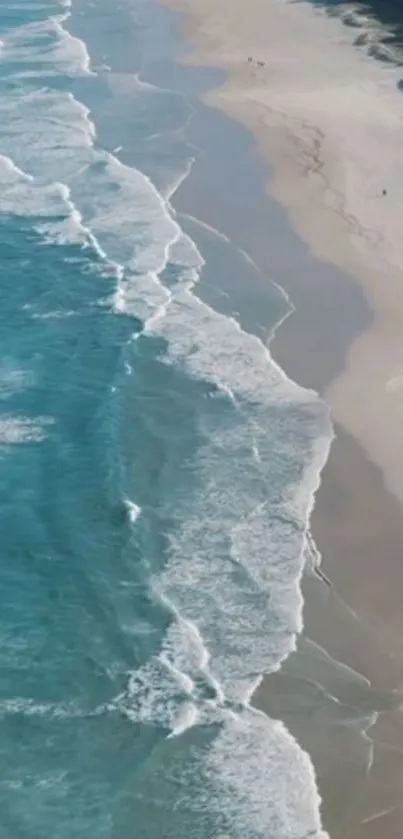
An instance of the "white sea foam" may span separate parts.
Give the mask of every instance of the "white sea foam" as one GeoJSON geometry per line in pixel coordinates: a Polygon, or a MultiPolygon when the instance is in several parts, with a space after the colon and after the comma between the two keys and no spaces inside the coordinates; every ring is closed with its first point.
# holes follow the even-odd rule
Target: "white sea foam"
{"type": "Polygon", "coordinates": [[[179,175],[176,175],[164,189],[163,193],[165,200],[169,201],[189,175],[195,161],[195,157],[190,157],[187,161],[186,166],[182,170],[179,175]]]}
{"type": "Polygon", "coordinates": [[[27,184],[33,182],[33,177],[23,171],[17,166],[13,160],[5,155],[0,154],[0,182],[2,189],[3,189],[10,185],[13,185],[17,182],[23,181],[27,184]]]}
{"type": "Polygon", "coordinates": [[[0,788],[4,788],[8,790],[15,791],[23,789],[44,789],[49,790],[64,784],[67,774],[64,770],[59,772],[35,775],[30,773],[28,776],[25,772],[22,780],[18,777],[10,778],[3,777],[0,781],[0,788]]]}
{"type": "Polygon", "coordinates": [[[31,215],[45,220],[37,223],[37,229],[47,241],[61,244],[66,242],[84,245],[89,245],[98,252],[101,258],[105,260],[105,254],[99,249],[98,244],[88,229],[83,225],[80,213],[70,199],[70,192],[66,185],[55,182],[44,185],[39,185],[32,176],[24,172],[7,157],[0,155],[0,170],[1,212],[23,216],[31,215]]]}
{"type": "Polygon", "coordinates": [[[71,75],[84,75],[91,74],[90,60],[86,45],[79,38],[72,36],[62,25],[68,17],[69,13],[64,14],[18,27],[4,34],[0,54],[0,60],[9,64],[15,62],[23,67],[14,74],[14,78],[37,78],[64,74],[71,75]]]}
{"type": "Polygon", "coordinates": [[[229,718],[208,753],[206,774],[213,784],[216,794],[212,796],[211,804],[217,811],[230,813],[232,826],[238,836],[250,837],[261,836],[280,836],[284,839],[306,836],[323,839],[327,836],[321,827],[319,808],[320,803],[311,762],[282,723],[275,721],[268,723],[266,718],[251,711],[247,711],[233,719],[229,718]]]}
{"type": "Polygon", "coordinates": [[[42,311],[41,313],[33,311],[32,316],[33,319],[41,320],[62,319],[78,315],[76,311],[70,310],[55,310],[44,313],[42,311]]]}
{"type": "Polygon", "coordinates": [[[105,706],[99,706],[91,710],[81,706],[76,701],[66,702],[43,702],[24,697],[14,697],[0,700],[0,719],[11,716],[38,717],[44,717],[52,719],[64,719],[79,718],[91,716],[99,716],[106,712],[105,706]]]}
{"type": "Polygon", "coordinates": [[[111,710],[117,709],[136,722],[144,722],[161,725],[170,732],[179,735],[181,727],[188,728],[197,720],[200,724],[222,721],[228,713],[223,711],[222,705],[224,698],[219,685],[210,677],[208,665],[209,655],[197,627],[179,617],[171,623],[159,653],[145,665],[130,676],[127,691],[116,698],[110,705],[111,710]],[[205,692],[214,691],[215,683],[218,687],[214,697],[205,696],[205,692]]]}
{"type": "Polygon", "coordinates": [[[3,356],[0,363],[0,399],[6,399],[23,390],[34,383],[34,376],[32,372],[22,369],[16,365],[15,360],[11,357],[3,356]]]}
{"type": "Polygon", "coordinates": [[[33,419],[25,417],[17,417],[13,415],[9,416],[3,413],[0,416],[0,449],[4,446],[32,442],[40,442],[47,435],[47,430],[52,423],[52,419],[48,417],[36,417],[33,419]]]}
{"type": "Polygon", "coordinates": [[[103,247],[105,243],[110,258],[122,261],[128,269],[142,275],[158,275],[166,265],[169,247],[182,234],[178,225],[168,212],[164,201],[147,176],[123,164],[110,154],[100,155],[93,166],[87,168],[85,180],[75,190],[81,205],[85,205],[88,209],[85,215],[91,228],[103,247]]]}
{"type": "Polygon", "coordinates": [[[130,522],[133,524],[135,523],[141,514],[141,507],[140,507],[129,499],[127,497],[124,501],[128,514],[130,522]]]}
{"type": "Polygon", "coordinates": [[[26,173],[36,178],[40,184],[57,181],[67,183],[94,161],[93,148],[95,129],[89,117],[89,110],[77,101],[69,92],[41,89],[28,90],[24,93],[11,91],[5,96],[0,98],[0,115],[2,122],[1,153],[10,157],[14,164],[26,173]],[[46,153],[46,165],[43,164],[46,153]]]}
{"type": "MultiPolygon", "coordinates": [[[[285,417],[293,405],[286,405],[275,437],[261,416],[260,461],[246,460],[251,429],[256,437],[256,419],[239,410],[232,432],[227,428],[209,435],[209,442],[200,449],[198,461],[193,466],[196,484],[193,495],[182,501],[174,497],[175,511],[167,504],[178,525],[171,536],[171,559],[157,584],[190,622],[197,626],[209,651],[211,672],[220,683],[227,698],[235,702],[244,702],[257,675],[278,667],[282,660],[294,647],[295,634],[302,629],[302,600],[299,587],[306,544],[305,528],[319,471],[326,455],[329,437],[325,422],[323,436],[317,445],[318,426],[313,415],[312,427],[304,441],[298,427],[303,417],[296,410],[294,423],[285,417]],[[310,477],[306,470],[309,456],[315,464],[310,477]],[[281,439],[281,423],[290,439],[281,439]],[[286,478],[289,470],[291,483],[282,483],[282,472],[286,478]],[[300,481],[293,479],[294,469],[299,475],[300,481]],[[277,457],[272,450],[277,446],[277,457]]],[[[259,408],[259,414],[266,403],[267,417],[275,410],[275,391],[259,408]]],[[[217,350],[217,343],[213,340],[210,345],[217,350]]]]}
{"type": "Polygon", "coordinates": [[[178,736],[184,733],[188,729],[192,727],[197,723],[198,717],[198,710],[195,704],[188,702],[182,705],[174,722],[172,730],[168,737],[178,736]]]}

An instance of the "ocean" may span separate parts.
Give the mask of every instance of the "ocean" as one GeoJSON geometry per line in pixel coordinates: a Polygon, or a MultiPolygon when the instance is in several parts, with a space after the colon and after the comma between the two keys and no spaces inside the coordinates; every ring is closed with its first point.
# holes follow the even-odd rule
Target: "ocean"
{"type": "Polygon", "coordinates": [[[199,839],[298,839],[323,837],[313,764],[283,723],[252,708],[251,697],[263,674],[276,671],[294,648],[302,626],[301,575],[313,552],[308,520],[333,433],[327,407],[316,393],[293,383],[270,356],[269,339],[293,308],[273,277],[265,277],[262,298],[254,297],[263,281],[250,255],[237,248],[220,230],[175,212],[173,198],[203,151],[189,134],[203,77],[188,69],[185,92],[176,86],[175,56],[185,47],[176,39],[173,17],[147,0],[72,0],[17,0],[0,4],[0,210],[2,293],[0,348],[1,541],[0,820],[2,838],[41,839],[192,837],[199,839]]]}

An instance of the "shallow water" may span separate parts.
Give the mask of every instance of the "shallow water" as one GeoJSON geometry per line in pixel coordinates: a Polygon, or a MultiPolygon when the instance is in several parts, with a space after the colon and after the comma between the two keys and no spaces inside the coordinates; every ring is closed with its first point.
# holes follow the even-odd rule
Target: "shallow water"
{"type": "Polygon", "coordinates": [[[298,837],[322,835],[312,764],[283,725],[250,708],[249,698],[261,674],[276,670],[292,649],[303,622],[299,580],[308,549],[307,526],[313,495],[332,436],[327,409],[315,393],[293,384],[271,358],[265,340],[290,307],[277,285],[266,282],[260,332],[228,280],[234,272],[257,289],[259,270],[225,241],[188,219],[184,233],[169,200],[198,153],[187,134],[193,108],[183,93],[149,84],[146,69],[162,57],[169,63],[176,46],[166,15],[144,0],[113,6],[109,0],[73,6],[29,0],[0,6],[0,156],[3,299],[0,336],[2,552],[0,743],[0,821],[5,837],[124,837],[135,836],[298,837]]]}

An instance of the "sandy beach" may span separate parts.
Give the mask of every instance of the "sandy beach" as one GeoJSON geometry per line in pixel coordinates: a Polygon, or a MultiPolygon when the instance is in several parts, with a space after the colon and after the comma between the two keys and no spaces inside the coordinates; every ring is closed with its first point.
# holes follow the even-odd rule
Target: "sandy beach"
{"type": "MultiPolygon", "coordinates": [[[[279,715],[313,759],[321,795],[324,825],[332,837],[375,839],[384,835],[394,839],[402,835],[403,717],[400,709],[403,689],[403,656],[401,652],[403,585],[403,448],[401,444],[401,422],[403,415],[403,242],[400,231],[400,200],[403,174],[403,99],[396,86],[400,75],[394,66],[378,63],[352,44],[357,32],[307,4],[260,0],[168,0],[167,5],[186,14],[183,19],[186,36],[193,48],[184,60],[190,64],[222,68],[227,73],[224,84],[203,97],[208,105],[221,110],[250,129],[269,168],[267,191],[286,208],[292,225],[314,256],[340,269],[360,287],[371,315],[352,341],[349,334],[343,371],[334,375],[325,329],[314,324],[290,319],[278,333],[272,347],[275,357],[299,383],[319,388],[332,410],[337,436],[323,474],[312,520],[312,533],[322,555],[323,579],[308,573],[305,580],[305,636],[318,642],[332,658],[364,676],[349,698],[329,696],[331,712],[324,721],[316,713],[306,681],[298,672],[300,657],[323,670],[323,661],[316,661],[316,648],[299,648],[280,674],[265,681],[255,697],[257,704],[274,716],[279,715]],[[297,679],[302,707],[284,711],[282,679],[297,679]],[[323,354],[313,373],[309,360],[313,353],[323,354]],[[341,706],[332,722],[333,700],[341,706]],[[357,706],[369,710],[358,720],[357,706]]],[[[295,295],[314,295],[314,288],[298,290],[296,281],[287,290],[299,309],[295,295]]],[[[339,313],[328,334],[344,330],[343,313],[339,313]]],[[[323,320],[331,323],[331,309],[323,320]]]]}

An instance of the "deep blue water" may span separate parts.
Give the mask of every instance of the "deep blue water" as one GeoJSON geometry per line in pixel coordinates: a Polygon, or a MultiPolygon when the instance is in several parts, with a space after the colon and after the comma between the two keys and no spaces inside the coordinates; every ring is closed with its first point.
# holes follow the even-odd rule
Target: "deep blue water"
{"type": "MultiPolygon", "coordinates": [[[[368,0],[364,3],[354,1],[346,3],[341,0],[311,0],[316,5],[324,7],[330,15],[340,16],[347,25],[358,30],[355,45],[364,50],[375,59],[401,66],[403,62],[403,5],[402,0],[368,0]]],[[[398,87],[402,87],[401,80],[398,87]]]]}
{"type": "MultiPolygon", "coordinates": [[[[229,276],[237,272],[239,288],[252,268],[227,242],[201,234],[198,245],[182,230],[168,199],[198,153],[186,135],[194,104],[180,92],[147,83],[147,66],[170,60],[178,48],[166,17],[147,0],[83,2],[70,8],[47,0],[25,0],[0,4],[0,257],[2,304],[0,312],[0,528],[1,534],[0,835],[33,839],[193,837],[288,839],[323,836],[312,766],[283,725],[253,710],[248,702],[259,675],[277,668],[293,647],[302,624],[299,579],[308,548],[307,523],[318,475],[327,453],[331,432],[327,411],[315,393],[295,386],[277,367],[247,318],[231,302],[229,276]],[[200,279],[212,292],[201,300],[192,290],[200,279]]],[[[287,301],[268,280],[262,317],[268,333],[287,311],[287,301]]]]}

